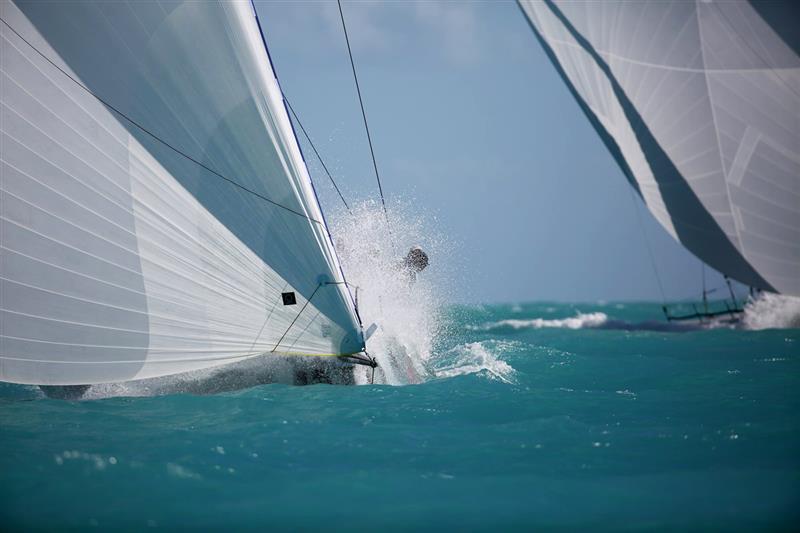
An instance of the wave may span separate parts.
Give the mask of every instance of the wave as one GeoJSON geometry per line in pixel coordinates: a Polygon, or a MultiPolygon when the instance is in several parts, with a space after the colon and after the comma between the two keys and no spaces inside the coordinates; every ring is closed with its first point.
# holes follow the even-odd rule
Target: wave
{"type": "Polygon", "coordinates": [[[680,332],[717,329],[744,329],[751,330],[800,328],[800,298],[769,293],[763,293],[757,297],[748,301],[739,320],[733,321],[726,317],[700,322],[669,322],[661,320],[631,321],[610,318],[606,313],[600,312],[583,313],[579,312],[574,316],[565,318],[556,318],[506,319],[479,325],[467,325],[467,330],[487,332],[553,328],[570,329],[591,329],[637,331],[680,332]]]}
{"type": "Polygon", "coordinates": [[[682,324],[659,321],[646,321],[632,322],[616,319],[610,319],[606,313],[600,312],[584,313],[578,312],[574,317],[555,319],[538,318],[526,319],[508,319],[477,325],[466,326],[473,331],[482,331],[486,332],[531,329],[557,328],[564,329],[595,329],[633,331],[649,331],[672,332],[694,331],[708,328],[710,324],[682,324]]]}
{"type": "Polygon", "coordinates": [[[574,317],[559,319],[553,319],[537,318],[522,320],[524,319],[508,319],[487,323],[480,326],[467,326],[467,328],[476,331],[488,331],[496,329],[531,329],[554,328],[579,329],[597,327],[607,322],[608,318],[606,314],[601,312],[595,312],[593,313],[579,313],[574,317]]]}
{"type": "Polygon", "coordinates": [[[509,384],[515,384],[515,369],[509,364],[501,359],[500,356],[517,347],[517,343],[491,340],[486,341],[466,343],[451,349],[442,356],[433,371],[436,378],[449,378],[463,375],[476,374],[494,380],[509,384]]]}

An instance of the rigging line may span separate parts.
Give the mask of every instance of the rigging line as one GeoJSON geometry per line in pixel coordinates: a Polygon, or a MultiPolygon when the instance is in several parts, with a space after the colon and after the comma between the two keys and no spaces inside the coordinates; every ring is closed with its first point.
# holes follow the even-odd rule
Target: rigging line
{"type": "MultiPolygon", "coordinates": [[[[334,257],[338,259],[329,226],[328,225],[312,178],[295,129],[294,123],[289,115],[290,104],[284,93],[277,76],[277,74],[261,24],[256,7],[253,0],[251,0],[251,6],[256,24],[257,25],[266,56],[278,87],[281,93],[284,106],[292,131],[297,147],[300,152],[303,161],[303,165],[308,175],[309,182],[314,193],[314,198],[319,209],[322,219],[321,225],[327,234],[334,257]]],[[[327,173],[327,168],[318,153],[311,140],[293,109],[291,111],[310,143],[327,173]]],[[[343,280],[346,280],[344,269],[339,261],[338,268],[343,280]]],[[[356,303],[348,287],[348,293],[353,306],[356,307],[356,303]]],[[[348,210],[352,214],[349,207],[342,197],[344,203],[348,210]]],[[[334,181],[334,187],[339,191],[334,181]]],[[[331,180],[333,182],[332,176],[328,173],[331,180]]],[[[361,326],[360,317],[359,318],[359,326],[361,326]]]]}
{"type": "Polygon", "coordinates": [[[701,272],[702,288],[704,299],[707,292],[706,289],[705,268],[705,263],[701,260],[698,258],[701,264],[701,272]]]}
{"type": "Polygon", "coordinates": [[[280,338],[276,344],[270,352],[275,352],[277,348],[291,329],[299,317],[303,312],[312,299],[319,289],[319,288],[323,286],[323,283],[319,283],[312,293],[310,297],[306,301],[298,313],[289,325],[280,338]]]}
{"type": "Polygon", "coordinates": [[[629,189],[640,229],[641,229],[652,267],[658,285],[662,300],[662,304],[666,304],[666,299],[662,283],[658,271],[654,255],[643,222],[640,212],[640,208],[636,200],[634,192],[632,188],[629,189]]]}
{"type": "Polygon", "coordinates": [[[337,2],[347,47],[352,70],[356,87],[361,110],[369,145],[372,160],[384,213],[388,226],[389,220],[384,195],[375,156],[369,128],[359,84],[351,48],[341,5],[341,0],[337,0],[337,2]]]}
{"type": "Polygon", "coordinates": [[[321,222],[289,207],[283,205],[243,185],[208,166],[167,142],[128,116],[120,110],[99,96],[57,64],[19,33],[4,19],[0,18],[0,22],[4,24],[20,39],[45,60],[100,103],[152,138],[181,156],[197,165],[219,178],[248,193],[266,202],[317,224],[321,224],[321,222]]]}
{"type": "Polygon", "coordinates": [[[338,186],[331,174],[309,135],[303,125],[297,114],[285,94],[283,94],[283,98],[288,108],[298,124],[301,130],[306,138],[332,184],[346,208],[352,215],[352,211],[350,208],[338,186]]]}
{"type": "Polygon", "coordinates": [[[702,297],[704,308],[704,312],[708,313],[708,301],[707,297],[709,293],[706,288],[705,269],[705,263],[700,259],[701,265],[702,289],[702,297]]]}
{"type": "MultiPolygon", "coordinates": [[[[269,321],[279,301],[276,299],[270,311],[262,325],[262,326],[254,340],[250,348],[251,353],[262,334],[264,329],[269,321]]],[[[281,293],[285,291],[288,285],[287,282],[281,290],[281,293]]]]}
{"type": "MultiPolygon", "coordinates": [[[[324,286],[335,285],[343,285],[347,286],[348,282],[344,281],[338,282],[332,282],[329,281],[325,282],[320,282],[306,301],[300,310],[284,332],[278,341],[269,353],[274,353],[283,340],[311,301],[320,288],[324,286]]],[[[361,326],[359,316],[359,325],[362,329],[362,347],[365,348],[363,345],[363,326],[361,326]]]]}

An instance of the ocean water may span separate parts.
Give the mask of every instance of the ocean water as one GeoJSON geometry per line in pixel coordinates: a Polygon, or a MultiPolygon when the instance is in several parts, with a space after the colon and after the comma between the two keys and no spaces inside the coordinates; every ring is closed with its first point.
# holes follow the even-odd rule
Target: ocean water
{"type": "Polygon", "coordinates": [[[33,528],[268,528],[282,530],[351,529],[436,529],[448,527],[483,530],[505,528],[630,530],[713,529],[723,530],[794,529],[800,516],[800,330],[768,327],[793,325],[763,309],[749,317],[750,329],[665,327],[659,305],[614,303],[577,305],[537,303],[516,305],[450,306],[439,312],[435,335],[421,347],[407,345],[395,335],[410,368],[396,355],[382,364],[395,367],[377,380],[394,382],[359,386],[266,384],[221,394],[171,394],[128,396],[126,390],[110,389],[82,401],[47,400],[35,387],[0,384],[0,527],[5,530],[33,528]]]}

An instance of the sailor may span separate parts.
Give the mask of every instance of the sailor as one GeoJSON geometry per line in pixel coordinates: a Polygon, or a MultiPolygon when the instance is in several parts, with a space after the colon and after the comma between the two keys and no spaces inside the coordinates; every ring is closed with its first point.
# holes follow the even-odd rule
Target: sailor
{"type": "Polygon", "coordinates": [[[402,265],[403,269],[408,275],[412,283],[416,280],[416,275],[427,267],[429,263],[428,255],[418,246],[414,246],[410,250],[407,255],[403,260],[402,265]]]}

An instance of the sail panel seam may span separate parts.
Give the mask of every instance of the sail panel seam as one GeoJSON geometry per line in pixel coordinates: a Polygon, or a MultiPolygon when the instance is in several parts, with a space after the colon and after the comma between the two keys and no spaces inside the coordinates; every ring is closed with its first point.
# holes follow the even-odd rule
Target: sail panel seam
{"type": "Polygon", "coordinates": [[[224,175],[194,158],[161,138],[100,97],[86,86],[63,69],[26,39],[4,19],[0,18],[0,22],[4,24],[32,49],[45,60],[103,105],[121,117],[141,131],[189,161],[208,171],[213,175],[248,193],[268,203],[306,219],[314,223],[321,224],[321,222],[289,207],[281,204],[259,193],[224,175]]]}

